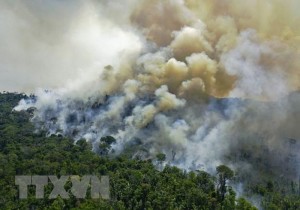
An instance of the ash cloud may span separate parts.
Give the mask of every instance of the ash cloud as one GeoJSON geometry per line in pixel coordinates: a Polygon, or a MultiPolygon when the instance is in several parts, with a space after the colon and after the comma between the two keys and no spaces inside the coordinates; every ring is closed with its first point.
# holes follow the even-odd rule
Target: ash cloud
{"type": "Polygon", "coordinates": [[[16,77],[17,89],[25,91],[29,86],[35,90],[35,100],[22,100],[14,110],[25,110],[31,107],[35,108],[32,120],[36,125],[38,130],[46,130],[49,134],[61,134],[72,137],[75,141],[82,138],[93,143],[95,152],[101,136],[112,135],[117,139],[117,144],[113,146],[116,153],[122,152],[127,145],[137,144],[145,151],[142,158],[150,158],[161,152],[166,153],[168,162],[187,169],[200,169],[213,170],[217,164],[224,163],[247,172],[251,171],[270,170],[276,175],[285,174],[294,178],[299,175],[299,156],[294,150],[299,147],[300,134],[296,124],[300,121],[299,110],[300,104],[299,91],[300,84],[299,63],[299,16],[294,8],[300,4],[295,0],[285,1],[244,1],[242,5],[238,0],[216,1],[172,0],[114,1],[63,1],[55,1],[49,5],[32,1],[11,3],[2,3],[3,16],[11,20],[11,24],[4,26],[1,36],[10,50],[2,47],[0,51],[4,60],[0,61],[2,77],[4,81],[2,89],[13,87],[10,77],[16,77]],[[28,36],[19,36],[24,29],[28,36]],[[24,80],[24,75],[28,76],[29,80],[24,80]]]}

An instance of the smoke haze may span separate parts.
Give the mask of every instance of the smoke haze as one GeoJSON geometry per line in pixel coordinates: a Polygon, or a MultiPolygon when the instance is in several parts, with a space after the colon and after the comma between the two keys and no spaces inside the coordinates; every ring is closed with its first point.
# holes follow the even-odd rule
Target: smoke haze
{"type": "Polygon", "coordinates": [[[46,130],[50,134],[62,134],[77,139],[84,138],[93,143],[95,152],[101,136],[113,135],[118,141],[114,148],[117,153],[122,152],[127,145],[139,144],[144,152],[138,154],[145,158],[150,158],[161,152],[166,153],[168,162],[187,169],[213,169],[217,164],[225,163],[234,168],[242,168],[246,171],[272,170],[275,174],[286,174],[292,177],[299,176],[299,148],[300,132],[298,124],[300,120],[300,99],[299,90],[300,86],[299,61],[300,29],[299,2],[295,0],[276,0],[270,1],[246,0],[242,2],[235,0],[186,0],[98,1],[57,1],[45,2],[30,0],[27,1],[0,2],[0,65],[1,81],[0,86],[2,90],[34,92],[36,98],[21,101],[15,110],[25,110],[31,107],[35,108],[32,120],[36,125],[38,130],[46,130]]]}

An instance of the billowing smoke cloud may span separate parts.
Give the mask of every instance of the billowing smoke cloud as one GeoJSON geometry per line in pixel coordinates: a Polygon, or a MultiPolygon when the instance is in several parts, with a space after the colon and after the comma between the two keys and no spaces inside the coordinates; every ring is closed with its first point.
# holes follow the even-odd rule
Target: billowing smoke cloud
{"type": "Polygon", "coordinates": [[[300,40],[299,15],[295,9],[300,6],[297,0],[282,1],[278,0],[270,1],[246,0],[242,2],[235,0],[177,0],[109,1],[55,1],[48,3],[32,1],[10,3],[1,3],[1,15],[8,20],[0,23],[5,30],[1,31],[1,81],[2,88],[39,88],[35,93],[35,98],[21,101],[15,110],[25,110],[31,107],[35,108],[32,120],[39,129],[46,130],[50,134],[61,134],[72,137],[76,140],[83,138],[93,143],[95,152],[101,136],[112,135],[118,140],[114,148],[117,154],[129,146],[137,146],[137,154],[149,159],[159,152],[165,152],[169,162],[187,169],[210,169],[221,163],[225,163],[235,168],[242,168],[246,171],[272,170],[275,174],[289,174],[292,178],[299,174],[299,165],[300,158],[295,148],[299,147],[300,132],[298,128],[300,100],[299,48],[300,40]],[[9,82],[16,81],[17,85],[9,82]]]}
{"type": "MultiPolygon", "coordinates": [[[[68,84],[73,87],[79,85],[84,80],[89,80],[97,75],[105,65],[112,63],[117,64],[118,62],[117,58],[122,56],[124,50],[134,53],[142,47],[138,36],[129,30],[127,23],[124,23],[122,28],[110,19],[104,12],[105,8],[101,7],[95,7],[98,5],[91,1],[60,1],[56,0],[48,2],[34,0],[26,1],[18,0],[16,1],[1,1],[0,4],[0,70],[1,75],[0,82],[0,86],[1,90],[33,92],[37,87],[46,88],[58,88],[68,84]]],[[[118,11],[113,4],[107,2],[106,6],[113,10],[118,11]]]]}

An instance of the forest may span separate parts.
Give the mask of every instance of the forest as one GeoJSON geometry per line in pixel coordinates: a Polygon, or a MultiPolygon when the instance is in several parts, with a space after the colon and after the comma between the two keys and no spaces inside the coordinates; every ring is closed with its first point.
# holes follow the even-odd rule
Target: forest
{"type": "Polygon", "coordinates": [[[118,156],[111,157],[107,151],[116,140],[112,136],[103,137],[100,141],[98,154],[92,151],[92,146],[83,139],[76,142],[60,135],[54,135],[47,137],[45,132],[35,132],[34,125],[29,121],[33,110],[16,112],[12,109],[26,95],[5,92],[0,94],[0,201],[0,209],[142,209],[208,209],[237,210],[253,210],[258,208],[269,209],[300,209],[300,192],[299,185],[293,182],[283,188],[280,184],[274,180],[263,181],[258,184],[252,185],[248,183],[243,197],[238,197],[231,184],[239,181],[238,177],[239,171],[234,171],[224,165],[217,166],[215,175],[200,170],[192,171],[186,171],[176,167],[168,165],[161,167],[166,158],[164,154],[157,154],[156,159],[143,160],[138,157],[132,158],[130,151],[126,151],[118,156]],[[76,175],[83,176],[90,175],[108,175],[110,179],[110,199],[93,199],[88,196],[84,199],[75,198],[70,192],[70,182],[65,185],[66,191],[70,193],[70,199],[63,199],[59,197],[55,199],[48,199],[47,195],[51,192],[52,188],[51,184],[45,187],[45,199],[35,199],[35,187],[29,186],[29,199],[19,199],[19,193],[18,188],[15,184],[15,175],[22,175],[76,175]],[[260,203],[253,203],[251,197],[257,197],[260,203]]]}

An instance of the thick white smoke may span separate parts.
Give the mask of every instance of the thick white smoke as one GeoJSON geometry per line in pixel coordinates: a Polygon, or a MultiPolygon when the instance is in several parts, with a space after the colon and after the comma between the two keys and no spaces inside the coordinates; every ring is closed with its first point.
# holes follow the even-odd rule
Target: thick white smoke
{"type": "Polygon", "coordinates": [[[39,87],[45,89],[59,88],[68,85],[72,88],[76,89],[78,85],[85,85],[92,79],[98,76],[104,66],[112,63],[117,66],[120,59],[115,59],[121,57],[124,51],[134,53],[138,52],[141,48],[141,44],[138,36],[134,33],[124,24],[124,28],[122,28],[110,19],[104,12],[105,8],[100,7],[96,7],[96,3],[89,1],[60,1],[56,0],[47,2],[34,0],[26,1],[19,0],[15,1],[0,1],[0,71],[1,75],[0,82],[0,89],[10,91],[25,91],[29,93],[39,87]],[[83,79],[86,84],[81,84],[83,79]]]}
{"type": "Polygon", "coordinates": [[[62,134],[77,139],[84,138],[93,143],[95,152],[101,136],[112,135],[118,140],[114,148],[117,153],[122,152],[128,145],[137,147],[136,153],[146,158],[154,157],[159,152],[167,153],[167,162],[189,169],[210,169],[221,163],[253,171],[270,168],[276,173],[284,173],[288,168],[291,178],[299,174],[299,157],[292,148],[297,148],[298,141],[289,139],[300,139],[300,133],[298,128],[300,100],[298,91],[300,86],[299,53],[299,17],[292,8],[298,4],[296,0],[284,1],[243,1],[243,6],[238,0],[216,1],[173,0],[113,1],[54,1],[49,3],[32,1],[1,2],[1,16],[7,21],[1,21],[0,52],[1,89],[25,91],[40,88],[35,93],[35,98],[21,101],[15,110],[25,110],[32,107],[36,108],[32,120],[39,129],[46,130],[50,134],[62,134]]]}

